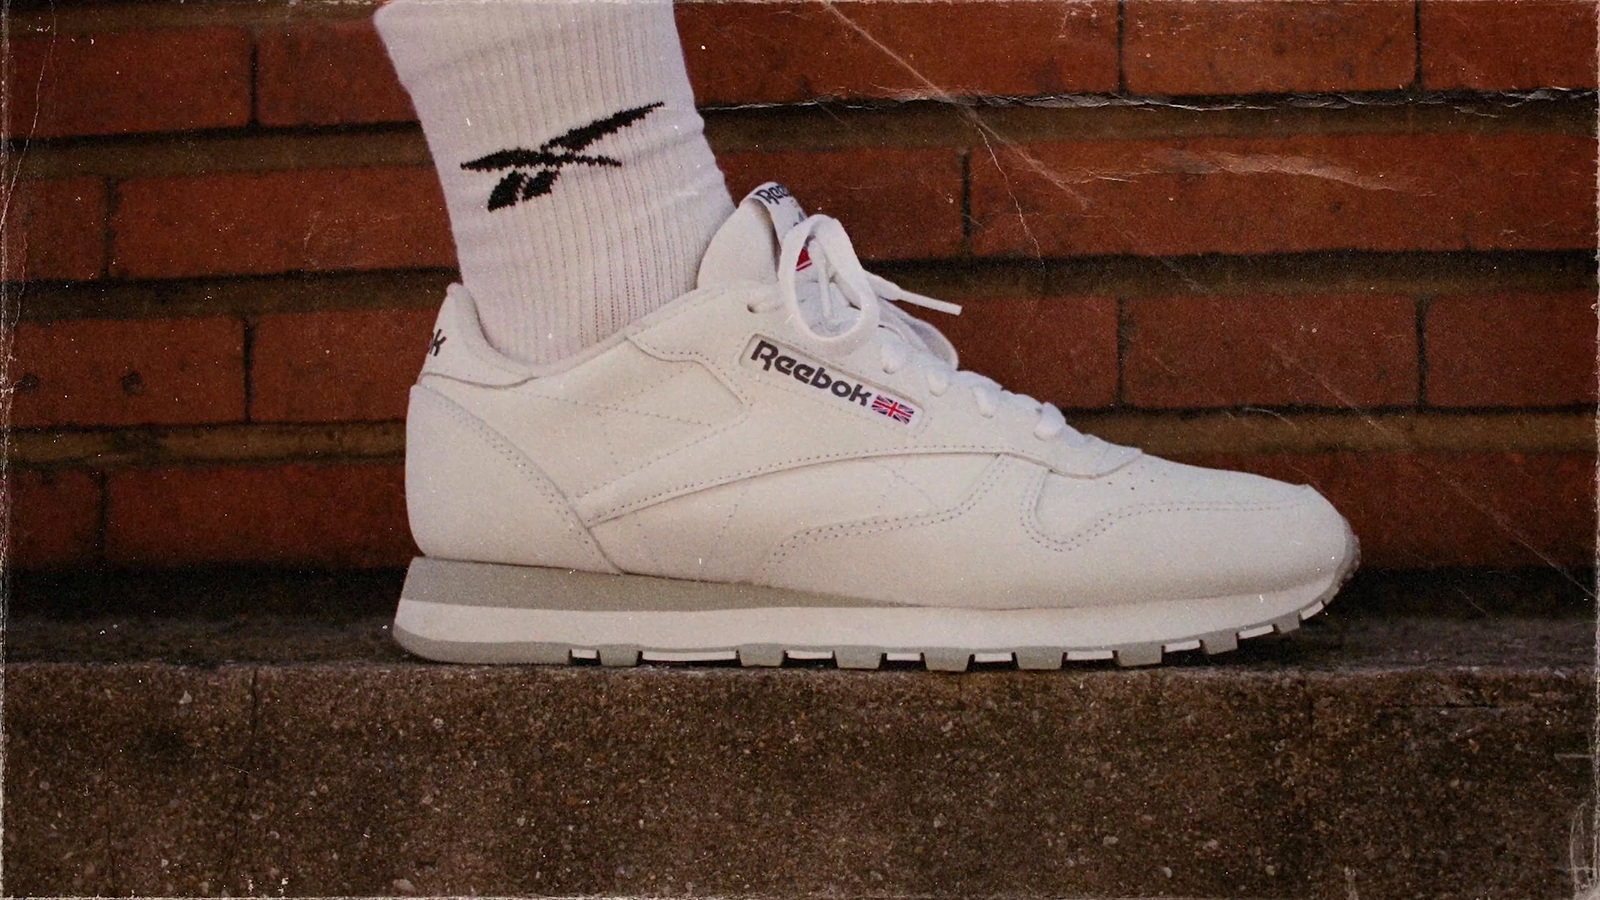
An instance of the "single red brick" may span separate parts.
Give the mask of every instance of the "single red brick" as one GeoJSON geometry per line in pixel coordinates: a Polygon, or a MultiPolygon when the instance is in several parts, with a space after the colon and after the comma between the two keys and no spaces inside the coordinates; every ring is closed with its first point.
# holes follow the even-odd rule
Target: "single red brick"
{"type": "Polygon", "coordinates": [[[5,281],[38,280],[83,280],[99,278],[103,272],[106,249],[107,188],[103,178],[80,178],[18,182],[12,190],[0,184],[0,208],[4,208],[6,219],[0,233],[4,243],[4,271],[0,275],[5,281]]]}
{"type": "Polygon", "coordinates": [[[1430,301],[1426,316],[1426,350],[1428,362],[1428,403],[1441,406],[1558,406],[1596,402],[1597,323],[1593,291],[1552,294],[1441,296],[1430,301]]]}
{"type": "Polygon", "coordinates": [[[785,2],[695,2],[676,5],[678,26],[697,102],[708,105],[805,102],[823,98],[913,99],[958,96],[1032,96],[1114,91],[1117,86],[1117,6],[1109,0],[1043,0],[1036,2],[843,3],[785,2]]]}
{"type": "Polygon", "coordinates": [[[961,253],[963,230],[961,205],[962,167],[959,155],[951,149],[891,149],[877,148],[822,152],[750,152],[723,154],[717,159],[735,199],[766,181],[784,182],[809,213],[824,213],[839,219],[846,228],[859,255],[867,259],[945,258],[961,253]]]}
{"type": "Polygon", "coordinates": [[[1415,306],[1411,298],[1390,296],[1219,297],[1187,296],[1164,298],[1138,298],[1126,300],[1124,379],[1124,400],[1131,405],[1152,407],[1317,406],[1354,408],[1411,404],[1418,398],[1418,372],[1415,306]]]}
{"type": "Polygon", "coordinates": [[[1290,0],[1286,2],[1239,2],[1235,0],[1127,0],[1124,16],[1124,66],[1127,90],[1137,94],[1236,94],[1396,90],[1410,85],[1415,75],[1415,6],[1408,0],[1290,0]]]}
{"type": "Polygon", "coordinates": [[[327,125],[380,122],[415,121],[416,115],[409,98],[397,77],[378,34],[370,21],[323,22],[290,27],[261,36],[257,48],[257,116],[264,125],[327,125]]]}
{"type": "Polygon", "coordinates": [[[269,315],[262,318],[254,331],[252,350],[252,419],[259,421],[316,421],[395,420],[405,417],[409,387],[416,381],[437,315],[433,310],[373,310],[269,315]]]}
{"type": "Polygon", "coordinates": [[[1064,142],[973,154],[971,198],[975,252],[982,255],[1033,255],[1272,253],[1335,250],[1404,251],[1576,249],[1595,246],[1595,141],[1588,137],[1546,134],[1431,134],[1423,135],[1312,135],[1282,138],[1205,138],[1165,141],[1064,142]]]}
{"type": "Polygon", "coordinates": [[[11,516],[11,543],[5,558],[5,566],[24,569],[53,567],[83,563],[96,556],[101,500],[100,482],[93,474],[79,470],[47,471],[13,469],[9,476],[9,493],[11,516]]]}
{"type": "Polygon", "coordinates": [[[1313,483],[1349,519],[1361,543],[1364,564],[1375,567],[1487,566],[1593,566],[1596,528],[1595,455],[1580,453],[1524,454],[1484,453],[1341,453],[1337,454],[1224,456],[1188,457],[1184,461],[1200,465],[1240,469],[1296,483],[1313,483]]]}
{"type": "Polygon", "coordinates": [[[243,325],[238,319],[219,317],[188,319],[148,320],[71,320],[48,324],[22,322],[15,331],[16,380],[11,423],[17,427],[48,427],[68,425],[186,424],[240,421],[244,414],[243,325]]]}
{"type": "Polygon", "coordinates": [[[238,28],[207,27],[108,33],[14,37],[9,48],[12,63],[4,89],[11,102],[10,124],[13,136],[41,138],[218,128],[249,124],[251,109],[251,42],[248,33],[238,28]]]}
{"type": "Polygon", "coordinates": [[[119,186],[119,204],[113,219],[112,272],[123,277],[148,278],[338,270],[454,266],[454,248],[439,182],[432,169],[417,167],[212,174],[128,180],[119,186]]]}
{"type": "Polygon", "coordinates": [[[116,563],[159,566],[225,563],[257,563],[362,567],[405,564],[415,553],[406,518],[402,465],[393,464],[309,465],[211,467],[116,470],[108,476],[107,556],[116,563]]]}
{"type": "Polygon", "coordinates": [[[1068,408],[1105,407],[1115,403],[1117,384],[1117,315],[1115,299],[1102,297],[1046,298],[1032,297],[963,302],[964,312],[957,318],[912,310],[941,329],[960,352],[961,367],[993,378],[1008,389],[1068,408]]]}
{"type": "Polygon", "coordinates": [[[1421,57],[1424,87],[1439,90],[1462,89],[1490,91],[1596,87],[1597,7],[1594,0],[1420,0],[1421,57]]]}

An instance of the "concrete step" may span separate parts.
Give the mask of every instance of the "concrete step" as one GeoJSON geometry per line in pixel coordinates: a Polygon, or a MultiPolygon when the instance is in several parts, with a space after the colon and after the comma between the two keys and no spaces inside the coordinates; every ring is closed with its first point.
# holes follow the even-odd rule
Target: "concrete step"
{"type": "Polygon", "coordinates": [[[258,583],[255,616],[215,603],[207,616],[180,616],[132,582],[123,599],[59,607],[29,595],[6,629],[4,890],[9,894],[531,894],[551,896],[974,897],[1570,897],[1590,860],[1570,848],[1594,784],[1588,746],[1594,718],[1593,622],[1578,614],[1468,619],[1387,615],[1361,602],[1231,655],[1134,672],[1087,664],[1048,674],[995,668],[953,677],[912,669],[851,673],[822,664],[777,670],[649,665],[637,669],[448,667],[412,661],[392,646],[369,599],[388,575],[258,583]]]}

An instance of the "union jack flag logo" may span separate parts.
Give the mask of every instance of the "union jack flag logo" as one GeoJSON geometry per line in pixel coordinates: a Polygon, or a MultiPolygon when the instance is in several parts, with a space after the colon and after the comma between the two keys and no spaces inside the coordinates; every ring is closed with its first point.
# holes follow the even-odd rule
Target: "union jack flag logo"
{"type": "Polygon", "coordinates": [[[903,424],[909,424],[916,412],[914,408],[878,393],[871,404],[871,410],[903,424]]]}

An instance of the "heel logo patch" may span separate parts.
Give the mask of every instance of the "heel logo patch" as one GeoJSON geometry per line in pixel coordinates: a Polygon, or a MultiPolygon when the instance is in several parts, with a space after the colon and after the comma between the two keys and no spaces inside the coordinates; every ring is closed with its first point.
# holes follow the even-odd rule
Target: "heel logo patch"
{"type": "Polygon", "coordinates": [[[871,413],[903,426],[914,427],[923,415],[921,409],[902,398],[888,393],[846,374],[829,370],[827,366],[766,338],[756,336],[742,355],[742,364],[777,378],[790,379],[830,398],[835,402],[871,413]]]}
{"type": "Polygon", "coordinates": [[[513,148],[496,152],[461,164],[463,170],[487,172],[508,170],[488,197],[487,210],[494,211],[551,193],[562,171],[571,166],[620,167],[622,163],[613,157],[580,153],[592,144],[639,121],[664,104],[657,102],[645,106],[624,110],[570,130],[541,144],[535,149],[513,148]]]}

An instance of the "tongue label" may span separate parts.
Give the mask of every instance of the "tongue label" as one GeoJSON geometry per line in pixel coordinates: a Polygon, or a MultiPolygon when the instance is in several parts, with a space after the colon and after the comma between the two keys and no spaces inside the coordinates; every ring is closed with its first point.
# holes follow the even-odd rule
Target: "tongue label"
{"type": "Polygon", "coordinates": [[[767,182],[753,190],[745,199],[758,201],[766,210],[772,221],[777,238],[781,241],[786,233],[805,218],[804,210],[785,185],[775,182],[767,182]]]}

